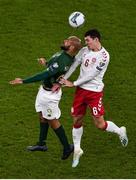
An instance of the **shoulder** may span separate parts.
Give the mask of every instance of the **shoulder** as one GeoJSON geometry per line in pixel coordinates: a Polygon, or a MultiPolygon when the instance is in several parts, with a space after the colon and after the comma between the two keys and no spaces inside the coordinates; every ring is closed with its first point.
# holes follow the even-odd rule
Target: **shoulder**
{"type": "Polygon", "coordinates": [[[56,58],[62,55],[63,52],[56,52],[52,57],[52,58],[56,58]]]}
{"type": "Polygon", "coordinates": [[[80,53],[85,53],[89,52],[88,47],[86,46],[82,48],[81,48],[79,52],[80,53]]]}
{"type": "Polygon", "coordinates": [[[53,61],[51,61],[54,65],[54,63],[58,63],[59,65],[63,63],[64,63],[63,59],[67,59],[66,53],[62,51],[60,52],[58,52],[52,56],[51,60],[53,61]]]}
{"type": "Polygon", "coordinates": [[[58,60],[62,61],[63,60],[65,64],[65,61],[69,61],[73,60],[73,57],[69,55],[69,54],[64,51],[63,50],[58,58],[58,60]]]}
{"type": "Polygon", "coordinates": [[[48,65],[49,65],[57,61],[61,55],[63,53],[60,52],[56,52],[58,53],[53,54],[50,59],[49,58],[48,65]]]}
{"type": "Polygon", "coordinates": [[[102,48],[100,53],[103,60],[108,61],[110,60],[110,56],[108,51],[103,47],[102,48]]]}
{"type": "Polygon", "coordinates": [[[80,59],[86,55],[88,53],[89,53],[88,47],[84,47],[80,49],[80,50],[75,57],[76,59],[80,59]]]}

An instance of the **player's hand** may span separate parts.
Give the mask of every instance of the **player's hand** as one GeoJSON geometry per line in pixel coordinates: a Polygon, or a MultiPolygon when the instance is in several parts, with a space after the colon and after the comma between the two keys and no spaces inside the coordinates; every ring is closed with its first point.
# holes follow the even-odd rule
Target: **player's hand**
{"type": "Polygon", "coordinates": [[[58,83],[54,83],[52,89],[51,89],[53,93],[56,92],[58,92],[60,90],[61,86],[62,85],[58,83]]]}
{"type": "Polygon", "coordinates": [[[60,81],[61,83],[61,79],[63,79],[64,75],[59,76],[57,79],[57,83],[58,81],[61,85],[60,81]]]}
{"type": "Polygon", "coordinates": [[[9,84],[15,85],[16,84],[22,84],[23,82],[24,81],[20,78],[15,78],[15,79],[9,82],[9,84]]]}
{"type": "Polygon", "coordinates": [[[45,58],[43,57],[42,57],[38,58],[39,65],[40,64],[44,66],[48,63],[47,62],[45,58]]]}
{"type": "Polygon", "coordinates": [[[74,87],[74,84],[70,81],[63,78],[60,80],[60,83],[64,85],[65,86],[70,87],[74,87]]]}

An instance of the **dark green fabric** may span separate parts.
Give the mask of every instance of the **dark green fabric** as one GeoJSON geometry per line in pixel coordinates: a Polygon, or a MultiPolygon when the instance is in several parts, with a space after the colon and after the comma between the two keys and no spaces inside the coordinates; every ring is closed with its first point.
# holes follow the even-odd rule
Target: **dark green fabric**
{"type": "Polygon", "coordinates": [[[74,57],[72,57],[64,51],[60,52],[62,53],[58,53],[53,56],[52,57],[49,61],[47,67],[48,68],[44,71],[35,75],[30,77],[23,80],[23,83],[30,83],[39,81],[43,81],[43,83],[46,87],[51,88],[53,83],[55,83],[60,76],[66,73],[72,64],[74,60],[74,57]]]}
{"type": "Polygon", "coordinates": [[[31,83],[43,80],[44,79],[46,79],[50,77],[49,73],[47,72],[49,71],[44,71],[42,72],[37,74],[33,76],[27,78],[23,80],[23,83],[27,84],[25,83],[31,83]]]}
{"type": "Polygon", "coordinates": [[[49,124],[47,123],[40,123],[40,129],[39,140],[38,144],[41,145],[46,145],[46,141],[48,132],[49,124]]]}
{"type": "Polygon", "coordinates": [[[64,148],[64,150],[65,150],[69,149],[69,145],[67,137],[65,133],[65,131],[62,125],[57,129],[54,129],[54,130],[60,141],[64,148]]]}

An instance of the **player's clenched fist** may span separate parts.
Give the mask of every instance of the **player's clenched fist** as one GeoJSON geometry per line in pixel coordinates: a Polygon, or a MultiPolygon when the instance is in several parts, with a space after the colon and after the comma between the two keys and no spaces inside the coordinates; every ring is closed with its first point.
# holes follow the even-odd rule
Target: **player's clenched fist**
{"type": "Polygon", "coordinates": [[[39,65],[40,64],[45,66],[47,63],[46,59],[43,57],[42,57],[38,58],[39,65]]]}
{"type": "Polygon", "coordinates": [[[74,85],[72,82],[63,78],[61,78],[60,83],[60,84],[64,84],[62,85],[69,87],[73,87],[74,85]]]}

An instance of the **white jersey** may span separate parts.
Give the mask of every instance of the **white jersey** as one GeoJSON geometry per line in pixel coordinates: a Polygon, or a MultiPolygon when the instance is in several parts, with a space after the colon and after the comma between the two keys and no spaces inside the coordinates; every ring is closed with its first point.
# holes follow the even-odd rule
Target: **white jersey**
{"type": "Polygon", "coordinates": [[[103,46],[100,51],[93,51],[88,49],[88,47],[83,47],[76,56],[75,58],[75,62],[72,65],[69,70],[65,75],[64,78],[66,79],[70,77],[70,76],[75,70],[78,65],[81,64],[80,70],[80,74],[78,78],[74,83],[75,86],[78,86],[84,89],[96,92],[101,92],[103,89],[104,85],[103,81],[103,77],[107,69],[107,67],[109,63],[109,54],[103,46]]]}

